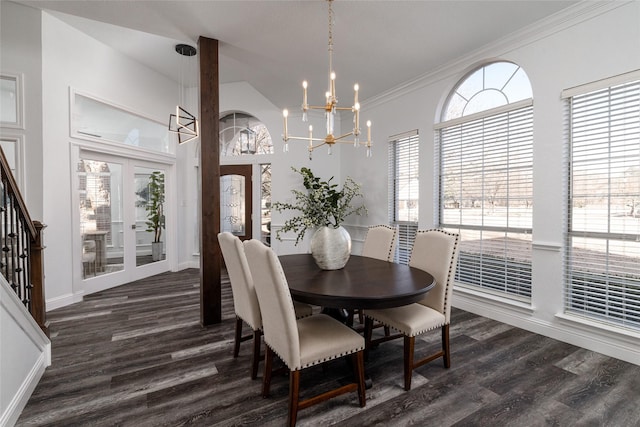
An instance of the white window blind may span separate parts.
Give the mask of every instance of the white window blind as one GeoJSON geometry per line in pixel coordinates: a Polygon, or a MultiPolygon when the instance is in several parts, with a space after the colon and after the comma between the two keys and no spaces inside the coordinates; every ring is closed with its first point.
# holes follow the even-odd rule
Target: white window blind
{"type": "Polygon", "coordinates": [[[398,242],[396,249],[395,262],[405,264],[409,263],[412,248],[418,226],[419,202],[419,139],[417,130],[398,135],[390,138],[389,145],[389,216],[392,225],[398,227],[398,242]]]}
{"type": "Polygon", "coordinates": [[[437,149],[436,158],[439,162],[439,214],[440,226],[446,230],[460,234],[461,242],[458,266],[456,276],[457,281],[489,293],[493,293],[519,300],[529,300],[531,296],[532,173],[533,135],[533,113],[531,100],[515,105],[513,109],[501,108],[485,112],[481,117],[473,116],[466,121],[459,119],[449,125],[445,123],[436,131],[437,149]]]}
{"type": "Polygon", "coordinates": [[[626,83],[612,82],[611,86],[580,94],[575,88],[567,100],[567,110],[569,122],[568,142],[569,206],[565,263],[565,312],[640,331],[640,79],[626,83]]]}

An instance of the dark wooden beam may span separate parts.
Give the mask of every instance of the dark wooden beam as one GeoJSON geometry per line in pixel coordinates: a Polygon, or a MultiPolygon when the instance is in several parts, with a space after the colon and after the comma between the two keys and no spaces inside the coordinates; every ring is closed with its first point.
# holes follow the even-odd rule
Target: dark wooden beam
{"type": "Polygon", "coordinates": [[[221,288],[221,251],[216,237],[220,230],[220,179],[219,156],[219,93],[218,58],[218,40],[200,37],[198,41],[198,48],[200,75],[200,169],[201,175],[200,256],[201,324],[205,326],[222,322],[221,288]]]}

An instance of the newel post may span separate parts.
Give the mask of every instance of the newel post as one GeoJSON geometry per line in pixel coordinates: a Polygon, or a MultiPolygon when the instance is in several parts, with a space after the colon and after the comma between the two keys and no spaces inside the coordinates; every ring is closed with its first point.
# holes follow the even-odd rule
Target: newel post
{"type": "Polygon", "coordinates": [[[31,290],[31,313],[33,317],[44,332],[48,336],[49,331],[46,325],[46,314],[44,284],[44,262],[43,251],[45,247],[42,243],[42,231],[47,226],[38,221],[34,221],[34,225],[37,231],[35,238],[31,243],[30,248],[31,280],[32,289],[31,290]]]}

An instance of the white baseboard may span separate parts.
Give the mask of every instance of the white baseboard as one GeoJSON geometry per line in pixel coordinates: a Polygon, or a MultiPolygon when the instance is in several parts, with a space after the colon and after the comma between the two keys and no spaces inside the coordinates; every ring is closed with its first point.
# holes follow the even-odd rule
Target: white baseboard
{"type": "Polygon", "coordinates": [[[177,265],[175,270],[173,271],[180,271],[185,269],[194,268],[199,269],[200,265],[199,260],[192,260],[190,261],[182,262],[177,265]]]}
{"type": "Polygon", "coordinates": [[[22,302],[9,286],[4,277],[0,275],[0,317],[3,321],[0,325],[0,388],[0,426],[11,426],[15,424],[22,411],[47,367],[51,364],[51,342],[27,310],[22,302]],[[6,374],[11,370],[11,375],[6,374]]]}
{"type": "Polygon", "coordinates": [[[82,301],[84,293],[70,294],[72,293],[68,294],[46,300],[46,310],[48,311],[67,306],[82,301]]]}
{"type": "Polygon", "coordinates": [[[50,359],[50,343],[48,346],[48,351],[41,354],[22,384],[20,388],[13,398],[0,418],[0,427],[16,425],[15,424],[44,373],[46,368],[51,362],[47,363],[47,359],[50,359]]]}
{"type": "Polygon", "coordinates": [[[493,301],[482,302],[477,299],[461,293],[454,293],[453,306],[460,309],[495,320],[535,333],[628,362],[633,364],[640,365],[640,342],[636,339],[617,332],[611,328],[595,327],[566,316],[556,315],[554,319],[548,320],[540,318],[534,308],[529,309],[503,304],[493,301]]]}

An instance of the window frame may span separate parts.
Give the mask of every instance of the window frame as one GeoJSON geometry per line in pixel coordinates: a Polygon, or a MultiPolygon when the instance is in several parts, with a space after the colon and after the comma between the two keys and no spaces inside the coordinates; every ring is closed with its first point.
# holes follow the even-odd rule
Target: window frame
{"type": "Polygon", "coordinates": [[[239,163],[241,158],[247,158],[250,156],[267,156],[275,154],[275,148],[272,136],[266,124],[256,117],[248,113],[237,111],[231,111],[221,114],[220,119],[219,137],[220,155],[223,162],[239,163]],[[239,141],[239,135],[243,130],[247,130],[255,135],[256,152],[242,150],[242,145],[239,141]],[[258,136],[263,135],[264,139],[268,141],[268,144],[262,145],[258,136]],[[225,125],[224,120],[229,120],[233,123],[229,126],[225,125]],[[231,130],[232,137],[228,138],[227,133],[231,130]],[[241,124],[236,123],[241,121],[241,124]]]}
{"type": "MultiPolygon", "coordinates": [[[[435,124],[436,195],[437,217],[440,228],[461,234],[461,246],[456,275],[457,285],[478,291],[488,296],[496,296],[530,304],[532,293],[533,174],[533,98],[528,98],[458,117],[435,124]],[[489,155],[495,156],[500,149],[505,150],[507,163],[503,172],[508,177],[519,171],[522,175],[523,188],[507,180],[504,200],[506,215],[504,224],[486,224],[485,206],[487,202],[484,186],[489,180],[486,174],[499,164],[495,160],[488,166],[484,162],[491,162],[489,155]],[[478,150],[477,157],[481,167],[476,167],[481,180],[480,223],[475,225],[468,215],[463,217],[464,202],[462,184],[467,174],[463,168],[471,163],[463,161],[463,157],[469,158],[474,148],[478,150]],[[460,183],[459,205],[452,208],[460,210],[459,220],[453,222],[445,217],[446,202],[445,179],[458,176],[460,183]],[[459,173],[447,174],[445,160],[456,138],[448,136],[446,132],[459,129],[459,173]],[[518,148],[514,148],[516,154],[524,156],[522,166],[517,159],[512,161],[511,141],[517,140],[517,127],[520,123],[526,126],[518,148]],[[525,203],[525,225],[519,224],[510,206],[519,200],[525,203]],[[493,155],[484,145],[488,146],[487,129],[497,132],[506,124],[507,130],[497,136],[493,155]],[[484,237],[493,233],[504,243],[504,247],[497,246],[497,253],[491,253],[491,242],[484,237]],[[464,250],[472,244],[479,245],[478,254],[464,250]],[[472,233],[477,234],[480,238],[464,239],[472,233]],[[511,194],[518,191],[524,192],[520,197],[511,194]],[[469,136],[473,130],[478,131],[478,136],[469,136]],[[463,149],[462,144],[474,144],[463,149]],[[515,256],[505,257],[507,253],[515,256]]],[[[461,85],[476,72],[485,72],[487,64],[482,65],[461,79],[449,95],[442,112],[443,121],[449,113],[448,104],[461,85]]],[[[450,157],[446,163],[455,162],[450,157]]],[[[475,203],[469,207],[475,209],[475,203]]]]}
{"type": "Polygon", "coordinates": [[[640,233],[629,233],[626,229],[626,218],[620,218],[615,199],[624,199],[627,193],[640,199],[640,174],[635,187],[628,193],[619,187],[627,170],[634,167],[640,172],[640,70],[623,74],[567,89],[562,92],[566,116],[565,139],[566,216],[563,258],[563,288],[564,292],[563,311],[566,316],[598,322],[607,326],[636,332],[640,331],[640,245],[640,233]],[[605,216],[584,214],[591,220],[578,223],[575,215],[579,204],[584,209],[598,201],[595,197],[606,200],[602,206],[606,206],[606,230],[602,229],[605,216]],[[606,191],[595,184],[604,172],[607,176],[606,191]],[[598,242],[604,250],[596,250],[598,242]],[[623,119],[628,115],[632,118],[628,122],[623,119]],[[578,184],[585,191],[581,193],[577,188],[578,184]],[[600,157],[591,157],[600,152],[600,157]],[[588,171],[579,176],[581,170],[588,171]],[[623,178],[619,182],[621,170],[623,178]],[[600,126],[596,131],[595,124],[600,126]]]}
{"type": "Polygon", "coordinates": [[[0,79],[4,80],[13,81],[15,84],[15,101],[14,105],[16,120],[14,121],[0,121],[0,127],[7,128],[25,130],[24,121],[24,98],[23,75],[19,73],[14,73],[2,72],[0,75],[0,79]]]}
{"type": "MultiPolygon", "coordinates": [[[[132,155],[154,161],[165,162],[175,160],[176,154],[177,138],[172,138],[166,124],[147,115],[110,101],[73,88],[69,86],[70,130],[70,137],[78,140],[82,146],[92,149],[109,150],[109,146],[117,153],[127,156],[132,155]],[[161,142],[158,146],[162,149],[132,143],[128,136],[121,140],[110,138],[110,134],[104,135],[80,128],[85,116],[81,106],[84,99],[88,102],[115,113],[130,117],[132,121],[138,120],[144,124],[155,127],[163,135],[158,137],[161,142]]],[[[92,117],[90,114],[85,117],[92,117]]],[[[149,138],[143,135],[145,139],[149,138]]]]}
{"type": "Polygon", "coordinates": [[[388,193],[389,224],[398,229],[398,242],[395,249],[394,262],[408,265],[411,257],[411,252],[413,244],[418,227],[419,203],[419,160],[420,142],[418,129],[395,135],[390,137],[388,143],[388,170],[389,182],[388,193]],[[409,192],[418,194],[415,217],[415,221],[398,219],[399,189],[399,183],[400,163],[408,165],[406,169],[415,168],[415,173],[412,178],[416,180],[418,187],[414,189],[410,182],[409,192]],[[399,144],[405,144],[406,155],[399,159],[399,144]]]}
{"type": "MultiPolygon", "coordinates": [[[[0,137],[0,141],[7,144],[13,144],[13,157],[7,157],[10,167],[13,166],[12,171],[16,182],[22,194],[23,198],[26,198],[25,178],[24,155],[24,136],[11,133],[3,133],[0,137]]],[[[5,157],[7,154],[5,150],[5,157]]]]}

